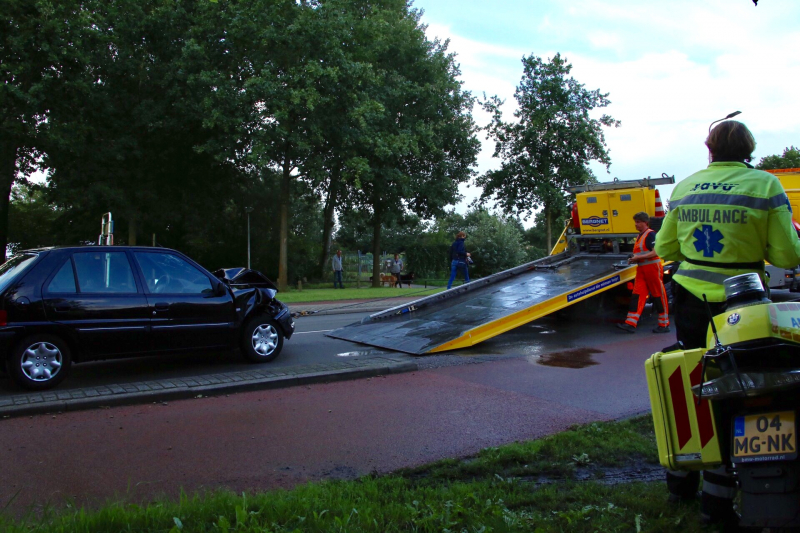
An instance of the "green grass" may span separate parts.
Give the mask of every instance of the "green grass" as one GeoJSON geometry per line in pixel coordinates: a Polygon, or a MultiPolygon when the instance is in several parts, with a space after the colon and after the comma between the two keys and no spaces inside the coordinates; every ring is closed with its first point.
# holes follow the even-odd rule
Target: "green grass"
{"type": "Polygon", "coordinates": [[[346,287],[345,289],[321,288],[298,291],[294,289],[278,293],[278,299],[287,304],[307,302],[330,301],[361,299],[377,299],[404,296],[419,298],[440,292],[445,289],[439,288],[424,289],[410,288],[397,288],[383,287],[379,288],[365,287],[359,289],[346,287]]]}
{"type": "Polygon", "coordinates": [[[647,417],[631,421],[588,425],[542,440],[483,450],[478,456],[462,461],[451,460],[382,477],[369,476],[353,481],[311,483],[286,491],[236,495],[227,491],[180,497],[179,501],[162,500],[145,505],[112,503],[93,511],[68,509],[46,511],[43,516],[13,521],[0,517],[0,530],[8,533],[155,532],[173,533],[186,532],[460,532],[474,533],[505,532],[598,531],[621,532],[658,531],[702,532],[697,503],[668,507],[665,483],[633,483],[610,486],[593,481],[576,482],[569,476],[576,464],[603,467],[634,461],[651,461],[656,457],[650,421],[647,417]],[[563,481],[541,485],[512,473],[527,474],[558,473],[564,477],[563,481]]]}

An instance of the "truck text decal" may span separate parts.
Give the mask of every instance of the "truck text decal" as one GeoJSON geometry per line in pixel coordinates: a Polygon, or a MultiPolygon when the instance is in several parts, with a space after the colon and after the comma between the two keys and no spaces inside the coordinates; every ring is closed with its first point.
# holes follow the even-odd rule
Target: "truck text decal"
{"type": "Polygon", "coordinates": [[[603,218],[592,216],[592,217],[581,219],[581,223],[584,225],[588,225],[593,227],[597,227],[601,225],[608,225],[608,218],[603,218]]]}
{"type": "Polygon", "coordinates": [[[597,291],[608,287],[619,282],[621,276],[617,275],[599,282],[567,295],[567,301],[571,302],[576,299],[580,298],[597,291]]]}

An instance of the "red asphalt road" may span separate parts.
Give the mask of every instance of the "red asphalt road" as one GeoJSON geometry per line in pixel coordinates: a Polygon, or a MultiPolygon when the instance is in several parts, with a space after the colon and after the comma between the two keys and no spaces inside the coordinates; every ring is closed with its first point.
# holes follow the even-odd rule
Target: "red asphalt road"
{"type": "Polygon", "coordinates": [[[435,369],[386,377],[172,402],[13,419],[0,420],[0,510],[17,494],[9,509],[17,515],[46,503],[57,506],[67,499],[78,505],[93,505],[114,498],[143,502],[157,495],[177,496],[181,488],[188,491],[225,487],[237,491],[288,487],[310,480],[355,477],[372,472],[385,473],[450,457],[465,457],[484,448],[556,433],[574,424],[629,416],[649,409],[643,363],[649,354],[674,341],[674,337],[640,333],[594,347],[604,352],[591,356],[598,364],[579,369],[542,366],[533,359],[516,359],[435,369]]]}

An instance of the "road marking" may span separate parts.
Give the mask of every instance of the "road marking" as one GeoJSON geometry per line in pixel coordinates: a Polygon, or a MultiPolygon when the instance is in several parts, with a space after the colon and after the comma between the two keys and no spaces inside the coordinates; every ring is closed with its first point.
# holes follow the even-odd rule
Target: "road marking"
{"type": "Polygon", "coordinates": [[[326,332],[333,331],[333,329],[328,329],[330,330],[323,330],[309,331],[299,332],[295,332],[294,335],[312,333],[321,333],[326,332]]]}

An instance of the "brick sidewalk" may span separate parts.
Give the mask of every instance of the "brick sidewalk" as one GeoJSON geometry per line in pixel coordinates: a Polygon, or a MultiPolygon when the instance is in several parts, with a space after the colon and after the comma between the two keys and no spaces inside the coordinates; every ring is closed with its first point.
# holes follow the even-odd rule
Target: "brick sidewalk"
{"type": "Polygon", "coordinates": [[[306,384],[338,381],[413,371],[418,369],[417,363],[389,356],[359,360],[342,361],[293,367],[274,371],[254,370],[214,374],[176,379],[146,381],[133,383],[34,393],[23,393],[0,398],[0,417],[17,416],[80,410],[100,407],[159,402],[203,396],[264,389],[289,387],[306,384]]]}

